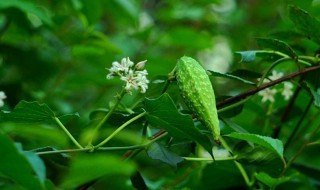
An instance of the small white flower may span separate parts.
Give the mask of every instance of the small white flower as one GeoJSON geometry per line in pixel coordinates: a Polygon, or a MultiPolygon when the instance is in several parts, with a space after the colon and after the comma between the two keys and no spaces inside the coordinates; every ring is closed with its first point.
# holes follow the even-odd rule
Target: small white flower
{"type": "Polygon", "coordinates": [[[269,76],[269,79],[273,81],[278,79],[282,77],[284,75],[283,72],[278,72],[274,70],[273,69],[272,74],[273,75],[269,76]]]}
{"type": "Polygon", "coordinates": [[[274,102],[274,95],[275,95],[277,91],[274,89],[266,88],[268,89],[263,90],[258,92],[258,95],[262,96],[262,102],[265,102],[269,100],[270,102],[274,102]]]}
{"type": "Polygon", "coordinates": [[[134,89],[138,89],[137,79],[138,78],[134,76],[134,74],[133,70],[129,70],[129,73],[128,71],[127,75],[121,77],[120,79],[126,82],[125,89],[130,93],[131,90],[134,89]]]}
{"type": "Polygon", "coordinates": [[[292,87],[293,89],[293,84],[290,82],[284,82],[283,85],[284,83],[284,88],[281,94],[283,95],[285,100],[289,100],[289,99],[293,94],[292,87]]]}
{"type": "Polygon", "coordinates": [[[143,60],[145,61],[138,62],[135,67],[136,70],[140,70],[143,69],[147,61],[148,60],[143,60]]]}
{"type": "Polygon", "coordinates": [[[4,92],[2,91],[0,91],[0,107],[4,106],[4,101],[3,100],[7,98],[4,92]]]}
{"type": "Polygon", "coordinates": [[[141,71],[145,65],[146,61],[147,60],[143,61],[137,63],[133,70],[134,63],[128,58],[122,58],[121,63],[117,62],[112,62],[112,66],[109,70],[110,72],[107,76],[108,80],[114,77],[115,76],[119,76],[121,80],[125,81],[126,83],[124,88],[130,95],[132,89],[140,89],[140,93],[145,93],[148,88],[148,85],[149,81],[146,76],[148,75],[148,73],[146,69],[145,69],[141,71]],[[134,70],[137,69],[137,71],[134,70]]]}
{"type": "Polygon", "coordinates": [[[109,69],[108,69],[110,73],[107,75],[107,79],[111,79],[115,76],[118,75],[122,76],[124,74],[128,73],[128,72],[134,64],[129,58],[128,56],[127,58],[123,58],[120,63],[116,61],[112,63],[112,67],[109,69]]]}

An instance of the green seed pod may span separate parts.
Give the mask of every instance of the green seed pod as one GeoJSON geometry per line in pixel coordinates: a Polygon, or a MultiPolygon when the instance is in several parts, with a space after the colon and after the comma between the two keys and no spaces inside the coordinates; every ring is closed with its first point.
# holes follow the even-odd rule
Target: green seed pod
{"type": "Polygon", "coordinates": [[[190,110],[194,112],[200,121],[206,126],[212,130],[213,134],[214,140],[219,141],[220,131],[219,122],[217,113],[215,97],[212,85],[210,80],[205,70],[197,61],[192,58],[184,56],[178,60],[176,67],[176,75],[178,83],[179,88],[183,98],[190,110]]]}

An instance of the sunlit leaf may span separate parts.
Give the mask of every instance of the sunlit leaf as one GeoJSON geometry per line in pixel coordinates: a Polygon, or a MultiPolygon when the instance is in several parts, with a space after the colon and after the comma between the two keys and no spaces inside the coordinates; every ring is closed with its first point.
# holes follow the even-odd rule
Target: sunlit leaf
{"type": "Polygon", "coordinates": [[[237,133],[235,132],[230,134],[227,136],[238,139],[243,140],[257,144],[269,149],[273,151],[279,155],[282,159],[283,155],[283,145],[281,141],[277,139],[274,139],[270,137],[253,134],[243,133],[237,133]]]}

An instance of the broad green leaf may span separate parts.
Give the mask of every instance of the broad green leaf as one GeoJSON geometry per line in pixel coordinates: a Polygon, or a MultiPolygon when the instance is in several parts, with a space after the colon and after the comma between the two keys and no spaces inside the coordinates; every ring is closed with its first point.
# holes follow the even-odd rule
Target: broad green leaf
{"type": "Polygon", "coordinates": [[[184,159],[178,155],[173,152],[172,152],[161,144],[156,142],[157,143],[153,143],[148,147],[147,152],[148,156],[153,159],[159,160],[172,166],[176,168],[178,163],[182,162],[184,159]]]}
{"type": "Polygon", "coordinates": [[[42,123],[46,122],[51,121],[54,116],[55,118],[55,115],[53,111],[45,104],[40,104],[37,102],[32,102],[20,101],[16,106],[12,112],[8,113],[2,113],[3,120],[2,121],[10,122],[25,123],[42,123]]]}
{"type": "Polygon", "coordinates": [[[269,49],[276,51],[282,52],[283,53],[289,56],[294,59],[298,58],[294,50],[286,43],[282,41],[277,39],[265,38],[257,38],[258,45],[262,48],[269,49]]]}
{"type": "MultiPolygon", "coordinates": [[[[34,102],[20,101],[16,106],[12,112],[0,112],[0,116],[1,122],[11,122],[29,124],[51,124],[55,121],[52,118],[57,117],[53,111],[45,104],[42,104],[38,102],[34,102]]],[[[79,113],[73,113],[75,114],[70,114],[62,115],[58,117],[60,121],[65,123],[74,118],[79,117],[79,113]]]]}
{"type": "Polygon", "coordinates": [[[92,154],[90,155],[80,155],[73,160],[71,164],[69,173],[65,177],[61,186],[64,189],[75,189],[81,185],[87,183],[104,176],[109,175],[119,175],[130,176],[134,171],[135,167],[132,163],[128,162],[124,162],[121,158],[108,155],[97,155],[92,154]]]}
{"type": "MultiPolygon", "coordinates": [[[[237,155],[237,160],[240,162],[248,164],[256,164],[262,166],[260,165],[266,164],[271,161],[275,159],[279,159],[278,155],[273,151],[267,148],[263,147],[259,145],[253,146],[248,144],[243,141],[241,141],[235,145],[233,149],[233,153],[237,155]]],[[[280,160],[280,164],[282,164],[281,162],[280,160]]]]}
{"type": "Polygon", "coordinates": [[[272,177],[268,174],[264,172],[260,172],[255,174],[255,178],[259,180],[261,182],[268,186],[269,188],[273,189],[277,186],[281,184],[291,180],[299,174],[297,173],[296,173],[286,177],[282,177],[276,178],[272,177]]]}
{"type": "Polygon", "coordinates": [[[44,10],[44,8],[31,2],[18,0],[11,0],[9,1],[0,1],[0,11],[1,9],[12,8],[16,8],[20,10],[26,14],[33,14],[46,24],[51,25],[53,25],[53,22],[49,16],[48,12],[50,11],[48,10],[44,10]]]}
{"type": "Polygon", "coordinates": [[[307,36],[307,37],[312,39],[319,44],[320,44],[320,21],[316,18],[312,16],[307,12],[304,10],[294,6],[290,6],[289,9],[289,16],[290,18],[297,28],[299,30],[307,36]]]}
{"type": "Polygon", "coordinates": [[[4,135],[0,132],[0,164],[0,173],[13,181],[18,184],[27,189],[31,189],[38,190],[44,189],[44,184],[40,182],[43,181],[44,174],[43,167],[39,166],[39,167],[34,165],[42,162],[34,155],[29,157],[29,159],[22,153],[18,149],[9,138],[4,135]],[[34,174],[34,171],[38,176],[37,178],[34,174]],[[32,160],[32,163],[28,162],[32,160]]]}
{"type": "Polygon", "coordinates": [[[36,174],[41,182],[41,183],[45,183],[46,177],[46,170],[45,166],[43,162],[40,158],[38,158],[40,157],[32,152],[23,152],[31,165],[36,174]]]}
{"type": "Polygon", "coordinates": [[[282,159],[283,155],[283,145],[281,141],[277,139],[274,139],[270,137],[253,134],[243,133],[237,133],[235,132],[230,134],[227,136],[241,140],[243,140],[257,144],[269,149],[273,151],[279,155],[282,159]]]}
{"type": "Polygon", "coordinates": [[[250,81],[234,75],[227,73],[221,73],[209,70],[209,72],[210,72],[212,76],[216,77],[220,77],[232,79],[240,82],[245,83],[243,84],[254,85],[255,87],[255,83],[250,81]]]}
{"type": "Polygon", "coordinates": [[[193,140],[197,142],[207,150],[211,155],[212,151],[212,144],[208,137],[200,132],[194,125],[194,123],[191,117],[187,115],[181,114],[177,109],[174,103],[168,94],[164,94],[156,99],[145,99],[145,108],[147,112],[146,118],[150,123],[154,127],[164,128],[170,135],[178,139],[185,139],[185,138],[193,140]]]}

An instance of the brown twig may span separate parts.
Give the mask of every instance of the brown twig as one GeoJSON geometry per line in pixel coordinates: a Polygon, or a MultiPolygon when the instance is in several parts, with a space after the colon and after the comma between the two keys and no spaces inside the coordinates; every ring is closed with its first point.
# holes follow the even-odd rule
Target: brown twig
{"type": "Polygon", "coordinates": [[[225,106],[241,100],[251,95],[253,95],[260,91],[275,85],[282,82],[286,81],[298,76],[303,75],[310,72],[320,69],[320,64],[318,64],[318,65],[306,68],[297,72],[293,73],[290,74],[286,76],[270,82],[262,85],[253,89],[247,91],[238,95],[228,98],[217,103],[217,107],[218,109],[223,107],[225,106]]]}

